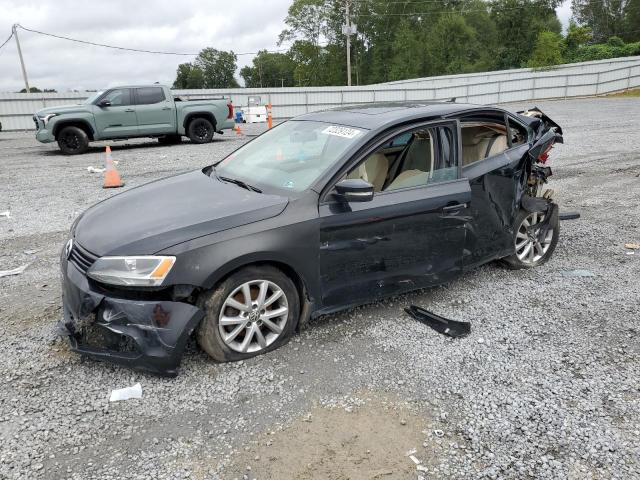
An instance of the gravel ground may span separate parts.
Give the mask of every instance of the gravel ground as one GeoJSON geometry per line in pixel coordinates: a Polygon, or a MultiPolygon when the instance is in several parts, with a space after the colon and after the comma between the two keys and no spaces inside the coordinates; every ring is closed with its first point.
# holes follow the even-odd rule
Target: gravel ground
{"type": "MultiPolygon", "coordinates": [[[[535,270],[511,272],[491,263],[448,284],[316,320],[282,349],[250,361],[222,365],[213,363],[191,343],[178,378],[165,379],[79,358],[51,333],[60,315],[58,254],[74,216],[91,204],[117,192],[101,189],[102,176],[87,173],[86,166],[103,164],[102,146],[80,157],[62,157],[54,146],[39,145],[31,134],[0,132],[0,211],[11,210],[11,218],[0,217],[0,271],[28,264],[22,275],[0,279],[0,349],[6,352],[0,365],[0,478],[119,479],[123,478],[396,479],[500,478],[509,479],[640,479],[640,367],[639,346],[640,250],[631,256],[623,244],[640,241],[640,133],[640,99],[624,98],[544,102],[538,105],[564,128],[566,145],[555,148],[550,161],[555,172],[551,185],[562,208],[582,212],[581,220],[563,222],[559,246],[550,262],[535,270]],[[462,340],[451,340],[406,317],[401,309],[414,302],[443,315],[472,322],[472,335],[462,340]],[[108,403],[110,390],[142,383],[143,399],[108,403]],[[577,269],[590,271],[594,276],[571,275],[577,269]],[[407,455],[414,448],[419,467],[407,455]]],[[[115,143],[112,154],[128,188],[171,174],[207,165],[250,138],[226,134],[209,145],[162,146],[147,140],[115,143]]],[[[253,134],[262,127],[246,127],[253,134]]]]}

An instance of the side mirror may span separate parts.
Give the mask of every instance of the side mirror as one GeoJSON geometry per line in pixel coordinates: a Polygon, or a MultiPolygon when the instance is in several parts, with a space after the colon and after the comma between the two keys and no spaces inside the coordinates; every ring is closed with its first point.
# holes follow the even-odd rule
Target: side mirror
{"type": "Polygon", "coordinates": [[[374,194],[374,186],[362,179],[345,179],[335,185],[336,195],[339,198],[349,203],[352,202],[367,202],[373,200],[374,194]]]}
{"type": "Polygon", "coordinates": [[[103,107],[107,107],[111,106],[111,102],[107,99],[104,99],[99,102],[99,106],[103,107]]]}

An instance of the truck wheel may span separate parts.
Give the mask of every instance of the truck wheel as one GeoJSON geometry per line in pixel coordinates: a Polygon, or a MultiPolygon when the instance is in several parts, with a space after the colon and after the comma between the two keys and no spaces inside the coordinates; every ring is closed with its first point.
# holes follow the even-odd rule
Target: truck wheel
{"type": "Polygon", "coordinates": [[[299,316],[299,296],[294,282],[281,271],[271,266],[250,266],[233,273],[214,290],[204,293],[200,298],[198,304],[206,314],[197,331],[197,340],[201,347],[215,360],[220,362],[237,361],[245,359],[271,351],[285,344],[294,332],[299,316]]]}
{"type": "Polygon", "coordinates": [[[165,145],[170,145],[177,144],[181,143],[182,139],[183,138],[179,135],[165,135],[167,136],[159,137],[158,139],[159,143],[165,145]]]}
{"type": "Polygon", "coordinates": [[[89,139],[85,131],[80,128],[73,126],[62,127],[62,130],[58,133],[57,140],[59,147],[63,154],[68,155],[82,154],[87,151],[89,144],[89,139]]]}
{"type": "Polygon", "coordinates": [[[193,143],[200,144],[207,143],[211,142],[214,132],[214,128],[211,122],[205,118],[196,118],[189,123],[188,130],[188,136],[193,143]]]}
{"type": "Polygon", "coordinates": [[[559,221],[557,213],[552,213],[553,216],[550,221],[548,230],[544,239],[538,238],[537,233],[540,225],[543,221],[545,217],[544,213],[538,212],[533,213],[523,210],[516,216],[514,238],[515,253],[512,255],[503,259],[503,264],[510,269],[522,269],[533,268],[543,264],[551,257],[557,245],[559,238],[559,221]]]}

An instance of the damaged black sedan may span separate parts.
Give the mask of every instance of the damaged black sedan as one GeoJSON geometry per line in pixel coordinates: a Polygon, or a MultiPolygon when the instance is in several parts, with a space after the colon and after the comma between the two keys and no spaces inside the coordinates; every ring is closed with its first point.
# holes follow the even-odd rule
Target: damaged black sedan
{"type": "Polygon", "coordinates": [[[516,115],[499,108],[450,103],[423,104],[376,104],[308,114],[283,123],[248,143],[215,165],[134,188],[93,206],[75,221],[62,255],[64,318],[60,326],[78,353],[168,375],[176,374],[186,342],[194,331],[201,347],[217,361],[235,361],[258,355],[283,345],[303,322],[314,317],[408,291],[441,284],[481,264],[499,259],[511,268],[532,268],[549,260],[559,239],[558,209],[545,185],[552,171],[545,165],[552,145],[562,141],[562,129],[536,108],[516,115]]]}

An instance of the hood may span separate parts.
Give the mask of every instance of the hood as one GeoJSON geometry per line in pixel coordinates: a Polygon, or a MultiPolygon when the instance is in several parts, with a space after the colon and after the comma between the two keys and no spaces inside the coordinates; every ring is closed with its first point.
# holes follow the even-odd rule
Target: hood
{"type": "Polygon", "coordinates": [[[75,105],[67,105],[48,107],[39,110],[35,112],[35,115],[40,116],[44,116],[48,114],[55,113],[59,114],[68,113],[73,113],[79,111],[87,111],[87,105],[81,104],[75,105]]]}
{"type": "Polygon", "coordinates": [[[82,247],[99,256],[112,255],[145,255],[154,254],[168,247],[196,238],[273,217],[281,213],[289,202],[287,198],[274,195],[267,195],[249,191],[234,184],[224,183],[199,171],[195,171],[153,182],[127,191],[94,205],[81,216],[75,228],[75,239],[82,247]]]}

